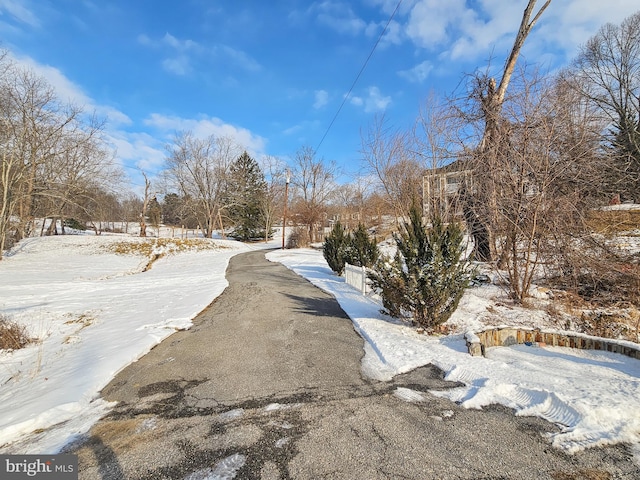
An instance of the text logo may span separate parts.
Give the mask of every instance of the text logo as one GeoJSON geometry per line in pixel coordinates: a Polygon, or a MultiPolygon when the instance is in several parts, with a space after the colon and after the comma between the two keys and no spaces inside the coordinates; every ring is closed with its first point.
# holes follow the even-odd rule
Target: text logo
{"type": "Polygon", "coordinates": [[[0,478],[4,480],[20,480],[33,479],[62,480],[78,480],[78,460],[76,455],[62,454],[58,455],[0,455],[0,478]]]}

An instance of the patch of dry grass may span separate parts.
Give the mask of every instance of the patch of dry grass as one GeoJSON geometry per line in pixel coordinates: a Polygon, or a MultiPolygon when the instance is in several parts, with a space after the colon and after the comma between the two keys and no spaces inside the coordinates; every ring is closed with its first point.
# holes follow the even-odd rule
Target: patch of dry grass
{"type": "Polygon", "coordinates": [[[556,472],[552,473],[552,478],[555,480],[610,480],[613,478],[611,474],[605,471],[593,469],[585,469],[574,472],[556,472]]]}
{"type": "Polygon", "coordinates": [[[137,239],[129,241],[121,241],[110,244],[105,247],[109,252],[124,255],[136,255],[148,257],[194,251],[211,250],[219,250],[227,248],[226,246],[218,243],[215,240],[207,239],[152,238],[154,239],[137,239]]]}
{"type": "Polygon", "coordinates": [[[629,232],[640,229],[640,210],[597,210],[590,213],[586,224],[595,232],[603,235],[608,236],[629,232]]]}
{"type": "Polygon", "coordinates": [[[29,336],[25,327],[11,320],[7,316],[0,315],[0,350],[15,350],[23,348],[33,341],[29,336]]]}
{"type": "Polygon", "coordinates": [[[607,338],[622,339],[640,343],[640,309],[631,302],[621,302],[611,305],[602,305],[597,302],[589,301],[574,292],[553,290],[553,299],[545,308],[546,313],[557,322],[558,327],[565,330],[570,330],[589,335],[607,338]]]}

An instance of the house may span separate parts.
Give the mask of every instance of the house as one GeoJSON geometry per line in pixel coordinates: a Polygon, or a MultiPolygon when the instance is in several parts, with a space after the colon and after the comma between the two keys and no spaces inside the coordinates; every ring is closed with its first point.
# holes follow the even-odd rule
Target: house
{"type": "Polygon", "coordinates": [[[459,201],[459,196],[464,186],[468,188],[472,185],[472,171],[464,160],[459,160],[442,167],[430,170],[423,178],[423,213],[427,218],[435,214],[444,220],[462,216],[462,209],[459,201]]]}

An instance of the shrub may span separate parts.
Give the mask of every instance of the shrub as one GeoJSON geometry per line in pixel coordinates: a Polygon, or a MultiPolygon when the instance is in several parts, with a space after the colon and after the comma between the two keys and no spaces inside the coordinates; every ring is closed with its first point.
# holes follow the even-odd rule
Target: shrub
{"type": "Polygon", "coordinates": [[[64,226],[67,227],[71,228],[75,230],[83,231],[86,230],[86,224],[85,224],[74,218],[69,218],[64,220],[64,226]]]}
{"type": "Polygon", "coordinates": [[[387,313],[395,317],[411,316],[414,323],[431,330],[446,321],[455,310],[473,274],[467,261],[463,258],[463,234],[459,225],[452,223],[445,226],[440,219],[434,219],[431,227],[427,230],[422,222],[421,214],[417,206],[411,208],[409,223],[404,225],[400,234],[394,235],[397,250],[394,258],[382,257],[369,275],[373,287],[379,291],[382,298],[383,306],[387,313]]]}
{"type": "Polygon", "coordinates": [[[295,227],[291,233],[287,235],[286,248],[304,248],[310,246],[310,241],[309,234],[306,228],[302,227],[295,227]]]}
{"type": "Polygon", "coordinates": [[[330,268],[339,275],[343,273],[345,265],[345,251],[349,237],[345,232],[345,229],[338,220],[334,225],[329,235],[325,237],[323,247],[323,255],[330,268]]]}
{"type": "Polygon", "coordinates": [[[0,315],[0,350],[15,350],[20,349],[31,343],[32,339],[28,335],[25,327],[11,320],[4,316],[0,315]]]}
{"type": "Polygon", "coordinates": [[[359,224],[356,230],[351,233],[346,244],[344,252],[344,262],[361,267],[373,267],[379,256],[379,250],[377,246],[377,242],[375,238],[371,238],[363,224],[359,224]]]}

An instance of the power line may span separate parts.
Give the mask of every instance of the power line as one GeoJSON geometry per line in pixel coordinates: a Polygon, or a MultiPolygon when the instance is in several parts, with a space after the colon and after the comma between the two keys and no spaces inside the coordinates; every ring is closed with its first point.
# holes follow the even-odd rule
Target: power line
{"type": "Polygon", "coordinates": [[[342,102],[322,137],[314,152],[317,152],[324,141],[346,102],[350,96],[361,75],[365,69],[368,63],[385,33],[398,10],[403,0],[399,0],[397,5],[388,20],[383,30],[374,45],[352,84],[348,92],[345,96],[342,102]]]}

